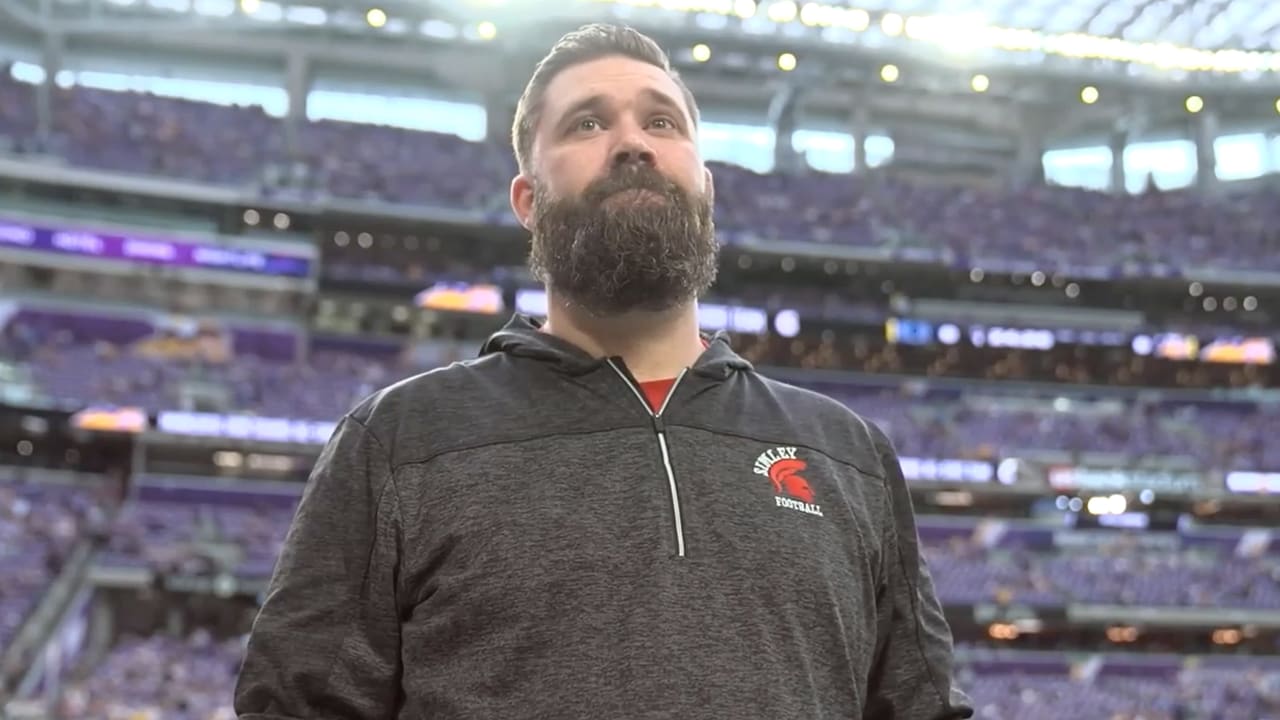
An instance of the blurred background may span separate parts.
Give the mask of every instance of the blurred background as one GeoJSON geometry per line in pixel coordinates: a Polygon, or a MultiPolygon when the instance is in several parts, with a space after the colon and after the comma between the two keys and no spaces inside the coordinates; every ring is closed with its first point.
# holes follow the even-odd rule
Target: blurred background
{"type": "Polygon", "coordinates": [[[921,537],[956,637],[960,677],[984,720],[1259,720],[1280,717],[1280,417],[1275,359],[1280,303],[1280,4],[1263,0],[870,0],[849,4],[780,0],[394,1],[376,6],[339,0],[0,0],[0,706],[9,719],[206,720],[227,718],[243,642],[310,467],[338,418],[364,395],[406,376],[475,355],[481,339],[514,312],[541,313],[546,299],[523,269],[527,241],[507,210],[512,109],[533,64],[562,33],[592,19],[628,22],[660,39],[702,104],[701,145],[715,172],[723,268],[701,316],[767,374],[828,393],[884,426],[898,446],[919,517],[921,537]]]}

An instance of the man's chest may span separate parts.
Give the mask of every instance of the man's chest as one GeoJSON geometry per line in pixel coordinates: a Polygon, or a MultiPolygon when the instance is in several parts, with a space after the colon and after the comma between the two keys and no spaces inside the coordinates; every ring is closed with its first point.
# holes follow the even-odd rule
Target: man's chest
{"type": "Polygon", "coordinates": [[[880,480],[799,445],[721,435],[674,425],[661,436],[645,426],[493,445],[439,457],[428,463],[398,471],[409,573],[424,583],[466,582],[471,593],[485,594],[485,590],[535,593],[563,583],[588,590],[593,583],[658,582],[673,572],[686,576],[697,567],[709,582],[720,576],[740,578],[743,584],[793,588],[796,593],[832,590],[855,596],[874,591],[880,576],[883,527],[888,515],[880,480]]]}

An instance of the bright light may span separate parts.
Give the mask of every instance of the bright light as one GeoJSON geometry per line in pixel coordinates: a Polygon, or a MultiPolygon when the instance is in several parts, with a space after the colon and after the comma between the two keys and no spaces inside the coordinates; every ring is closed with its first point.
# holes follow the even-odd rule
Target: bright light
{"type": "Polygon", "coordinates": [[[1278,114],[1279,112],[1280,114],[1280,99],[1275,100],[1275,108],[1278,114]]]}
{"type": "Polygon", "coordinates": [[[795,3],[791,0],[783,0],[780,2],[775,2],[770,5],[767,12],[768,19],[773,22],[781,24],[793,21],[797,16],[799,11],[795,3]]]}
{"type": "Polygon", "coordinates": [[[777,57],[777,67],[783,71],[790,71],[795,69],[797,61],[795,55],[788,52],[784,52],[777,57]]]}
{"type": "Polygon", "coordinates": [[[1242,306],[1244,310],[1249,311],[1257,310],[1258,302],[1254,296],[1247,296],[1243,301],[1242,306]]]}
{"type": "Polygon", "coordinates": [[[881,69],[880,76],[883,81],[887,83],[891,83],[895,82],[899,79],[900,73],[898,67],[892,64],[886,64],[881,69]]]}
{"type": "Polygon", "coordinates": [[[246,14],[254,14],[260,9],[261,5],[260,0],[240,0],[240,9],[246,14]]]}
{"type": "Polygon", "coordinates": [[[692,56],[695,61],[700,62],[705,62],[709,60],[712,52],[707,44],[699,43],[692,48],[692,56]]]}
{"type": "MultiPolygon", "coordinates": [[[[980,18],[953,14],[904,16],[897,13],[885,13],[880,19],[880,29],[887,36],[905,35],[914,41],[931,43],[949,49],[993,50],[1048,55],[1081,60],[1098,60],[1142,66],[1159,70],[1255,76],[1265,72],[1280,73],[1280,53],[1271,50],[1209,49],[1163,42],[1136,42],[1120,38],[1077,32],[1054,32],[990,25],[980,18]]],[[[769,0],[768,19],[777,24],[787,24],[797,19],[811,27],[840,27],[859,32],[866,28],[870,17],[866,10],[826,1],[769,0]]],[[[759,4],[752,0],[594,0],[600,3],[631,7],[654,8],[691,13],[733,14],[745,19],[756,16],[759,4]]],[[[107,0],[116,4],[130,4],[138,0],[107,0]]],[[[186,0],[149,0],[153,2],[190,2],[186,0]]]]}
{"type": "Polygon", "coordinates": [[[378,8],[372,8],[366,12],[366,20],[369,25],[374,28],[381,28],[387,23],[387,17],[386,12],[378,8]]]}
{"type": "Polygon", "coordinates": [[[1194,114],[1200,112],[1204,106],[1204,100],[1199,96],[1193,95],[1186,98],[1185,105],[1187,111],[1194,114]]]}
{"type": "Polygon", "coordinates": [[[1096,103],[1099,98],[1099,92],[1097,88],[1093,86],[1086,86],[1081,90],[1080,97],[1082,103],[1090,105],[1096,103]]]}
{"type": "Polygon", "coordinates": [[[980,93],[986,92],[990,86],[990,81],[987,75],[981,74],[975,74],[971,81],[971,86],[974,91],[980,93]]]}
{"type": "Polygon", "coordinates": [[[1117,515],[1122,514],[1127,510],[1127,499],[1122,495],[1118,494],[1114,494],[1109,497],[1110,503],[1110,512],[1117,515]]]}
{"type": "Polygon", "coordinates": [[[881,20],[881,29],[886,35],[893,36],[898,36],[903,32],[904,26],[904,20],[902,16],[895,13],[886,13],[881,20]]]}
{"type": "Polygon", "coordinates": [[[496,25],[492,22],[488,21],[482,21],[477,26],[477,33],[480,38],[484,40],[491,40],[496,37],[497,31],[496,25]]]}

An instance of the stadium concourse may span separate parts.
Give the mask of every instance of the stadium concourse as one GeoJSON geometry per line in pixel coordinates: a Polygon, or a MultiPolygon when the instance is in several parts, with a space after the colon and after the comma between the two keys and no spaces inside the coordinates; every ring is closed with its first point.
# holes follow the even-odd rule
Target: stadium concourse
{"type": "MultiPolygon", "coordinates": [[[[813,34],[815,52],[791,54],[813,25],[793,3],[770,2],[752,19],[710,9],[682,31],[638,6],[626,17],[667,43],[704,105],[723,265],[700,318],[763,372],[828,394],[881,425],[896,443],[915,504],[922,546],[955,636],[959,679],[982,720],[1262,720],[1280,717],[1280,400],[1274,344],[1280,336],[1280,143],[1265,133],[1275,118],[1274,69],[1253,85],[1187,67],[1183,84],[1137,56],[1080,64],[1047,50],[1044,74],[1017,59],[949,89],[955,69],[914,49],[923,28],[885,8],[862,11],[880,45],[840,45],[839,33],[813,34]],[[1098,148],[1116,161],[1073,187],[1049,182],[1088,164],[1098,148]],[[1142,163],[1143,153],[1172,144],[1191,154],[1142,163]],[[1227,150],[1248,145],[1252,172],[1227,150]],[[791,26],[787,34],[760,31],[763,22],[791,26]],[[1106,104],[1122,90],[1134,102],[1106,104]]],[[[231,693],[249,627],[318,451],[346,410],[380,387],[475,355],[483,338],[513,312],[540,315],[547,299],[523,268],[528,241],[511,219],[505,196],[515,166],[504,134],[521,77],[478,78],[496,33],[507,58],[545,50],[539,36],[458,19],[429,2],[373,8],[348,23],[341,10],[243,1],[225,14],[160,8],[165,3],[0,1],[0,697],[0,715],[17,719],[212,720],[232,717],[231,693]],[[435,106],[390,41],[419,26],[435,106]],[[242,58],[242,30],[275,12],[296,26],[242,58]],[[159,42],[151,24],[192,35],[195,50],[159,42]],[[437,125],[392,128],[402,105],[437,125]],[[343,121],[315,110],[326,97],[344,101],[343,121]],[[459,94],[486,97],[478,116],[456,101],[459,94]],[[170,62],[173,78],[142,67],[170,62]]],[[[1273,10],[1232,1],[1207,26],[1256,21],[1273,10]]],[[[1146,10],[1136,10],[1122,40],[1146,26],[1146,10]]],[[[1096,7],[1089,29],[1116,14],[1096,7]]]]}

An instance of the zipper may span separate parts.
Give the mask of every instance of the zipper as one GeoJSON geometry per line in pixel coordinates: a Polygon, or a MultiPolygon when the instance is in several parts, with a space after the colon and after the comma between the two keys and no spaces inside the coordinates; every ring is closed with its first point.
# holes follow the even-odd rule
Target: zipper
{"type": "Polygon", "coordinates": [[[682,370],[674,381],[659,409],[654,412],[634,379],[612,359],[608,359],[608,364],[623,380],[642,405],[651,418],[654,431],[657,438],[663,465],[670,492],[671,506],[674,525],[677,556],[684,558],[686,554],[682,514],[677,485],[666,438],[666,430],[662,418],[668,404],[686,373],[687,369],[682,370]]]}

